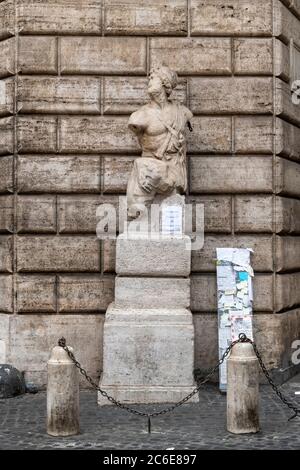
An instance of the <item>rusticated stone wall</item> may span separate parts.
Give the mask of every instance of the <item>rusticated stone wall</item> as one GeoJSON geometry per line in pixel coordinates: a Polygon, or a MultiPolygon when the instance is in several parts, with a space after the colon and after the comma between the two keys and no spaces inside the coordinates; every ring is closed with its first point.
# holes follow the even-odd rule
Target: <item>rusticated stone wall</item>
{"type": "Polygon", "coordinates": [[[154,0],[3,0],[0,6],[0,362],[11,362],[40,384],[45,383],[45,363],[50,349],[62,333],[73,344],[79,357],[95,377],[101,366],[102,327],[106,308],[113,298],[114,280],[114,244],[96,240],[96,207],[102,202],[117,203],[118,194],[124,194],[132,162],[140,153],[136,140],[127,129],[127,116],[145,101],[147,74],[154,64],[164,63],[177,70],[180,77],[177,98],[188,105],[194,113],[194,133],[189,135],[189,199],[205,203],[206,242],[203,250],[193,253],[192,301],[196,330],[196,367],[206,368],[217,360],[217,320],[216,309],[215,248],[223,246],[250,247],[254,249],[256,338],[270,368],[285,378],[294,371],[290,362],[291,342],[300,336],[300,107],[291,100],[291,83],[300,77],[300,0],[154,0]]]}

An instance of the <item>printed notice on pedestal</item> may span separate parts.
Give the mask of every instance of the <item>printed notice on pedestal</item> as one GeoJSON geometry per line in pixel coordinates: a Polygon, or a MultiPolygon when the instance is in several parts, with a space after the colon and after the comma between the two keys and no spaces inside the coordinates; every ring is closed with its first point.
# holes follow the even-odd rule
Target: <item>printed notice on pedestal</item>
{"type": "Polygon", "coordinates": [[[181,206],[167,206],[162,208],[162,234],[165,235],[178,235],[178,236],[182,235],[183,215],[183,211],[181,206]]]}

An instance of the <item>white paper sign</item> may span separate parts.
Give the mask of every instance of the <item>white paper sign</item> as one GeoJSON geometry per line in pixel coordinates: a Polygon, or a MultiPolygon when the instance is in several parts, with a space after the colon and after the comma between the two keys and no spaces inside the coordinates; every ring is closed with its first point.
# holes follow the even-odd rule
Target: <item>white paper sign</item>
{"type": "Polygon", "coordinates": [[[167,206],[162,208],[162,235],[182,235],[183,215],[182,206],[167,206]]]}

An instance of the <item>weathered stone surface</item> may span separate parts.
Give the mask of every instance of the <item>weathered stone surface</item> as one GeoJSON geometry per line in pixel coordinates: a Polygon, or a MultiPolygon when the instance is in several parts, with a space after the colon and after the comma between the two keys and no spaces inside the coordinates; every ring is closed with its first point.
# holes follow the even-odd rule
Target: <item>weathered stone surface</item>
{"type": "Polygon", "coordinates": [[[56,313],[56,278],[52,275],[19,275],[17,278],[17,311],[20,313],[56,313]]]}
{"type": "MultiPolygon", "coordinates": [[[[35,315],[9,315],[5,314],[0,316],[1,327],[0,332],[0,337],[3,342],[3,347],[5,351],[6,362],[13,364],[20,370],[25,371],[25,378],[26,382],[32,382],[41,387],[45,387],[47,380],[46,365],[51,350],[57,343],[58,339],[63,336],[67,339],[67,344],[72,345],[79,361],[86,366],[89,374],[96,380],[99,378],[99,369],[101,368],[102,356],[103,316],[98,314],[90,315],[71,314],[65,315],[35,315]],[[3,324],[3,316],[5,318],[7,325],[3,324]],[[34,324],[34,338],[32,335],[32,330],[34,324]]],[[[87,387],[87,382],[82,377],[80,381],[82,387],[87,387]]]]}
{"type": "Polygon", "coordinates": [[[190,184],[191,192],[196,193],[258,193],[256,192],[268,193],[272,193],[272,157],[253,157],[232,157],[222,156],[208,157],[205,156],[201,157],[190,157],[190,184]]]}
{"type": "Polygon", "coordinates": [[[274,35],[279,38],[286,42],[287,42],[292,38],[299,47],[300,45],[300,38],[299,19],[282,4],[279,0],[274,0],[274,35]]]}
{"type": "MultiPolygon", "coordinates": [[[[191,310],[194,312],[213,313],[217,313],[217,283],[216,276],[212,274],[204,274],[200,275],[192,275],[191,280],[191,310]]],[[[265,275],[261,274],[255,276],[253,280],[254,282],[254,311],[259,313],[264,312],[273,312],[273,279],[272,275],[265,275]]]]}
{"type": "Polygon", "coordinates": [[[15,4],[13,0],[6,0],[0,3],[0,39],[3,39],[14,35],[15,33],[15,4]]]}
{"type": "Polygon", "coordinates": [[[56,233],[56,196],[19,196],[17,200],[17,226],[18,232],[25,233],[29,232],[50,233],[56,233]]]}
{"type": "Polygon", "coordinates": [[[41,5],[40,0],[32,0],[29,2],[26,0],[19,0],[18,5],[18,25],[21,33],[34,34],[38,33],[51,34],[97,34],[101,33],[101,10],[102,0],[69,0],[49,0],[41,5]]]}
{"type": "MultiPolygon", "coordinates": [[[[70,436],[79,434],[79,372],[74,363],[65,350],[59,346],[55,346],[52,350],[50,358],[47,364],[48,377],[47,378],[47,433],[52,436],[70,436]]],[[[72,347],[69,349],[76,354],[72,347]]]]}
{"type": "Polygon", "coordinates": [[[13,242],[12,237],[8,236],[0,236],[0,272],[10,273],[13,272],[13,242]]]}
{"type": "Polygon", "coordinates": [[[234,211],[235,232],[244,232],[248,233],[255,232],[261,232],[272,233],[273,229],[273,200],[272,196],[236,196],[234,204],[235,212],[234,211]]]}
{"type": "Polygon", "coordinates": [[[100,270],[100,245],[98,240],[94,237],[61,237],[49,236],[45,237],[29,236],[24,236],[17,239],[17,263],[18,271],[23,272],[28,272],[32,271],[41,272],[57,271],[68,272],[84,272],[88,271],[92,272],[96,272],[100,270]]]}
{"type": "Polygon", "coordinates": [[[275,214],[276,218],[276,233],[296,234],[300,234],[300,201],[297,199],[288,198],[284,197],[276,197],[276,210],[275,214]]]}
{"type": "Polygon", "coordinates": [[[238,75],[272,75],[273,71],[273,43],[272,39],[253,39],[243,38],[243,39],[234,39],[234,72],[238,75]]]}
{"type": "Polygon", "coordinates": [[[14,154],[14,118],[12,117],[7,117],[9,118],[4,118],[0,119],[0,155],[14,154]]]}
{"type": "Polygon", "coordinates": [[[300,166],[298,163],[289,161],[281,158],[278,158],[276,162],[276,191],[278,194],[292,196],[296,196],[296,197],[300,195],[300,166]]]}
{"type": "Polygon", "coordinates": [[[124,276],[153,276],[184,277],[190,275],[191,263],[190,238],[186,236],[173,238],[169,238],[158,240],[152,240],[145,236],[128,237],[128,234],[122,234],[118,236],[117,243],[116,270],[117,274],[124,276]]]}
{"type": "Polygon", "coordinates": [[[0,399],[5,399],[10,398],[24,394],[26,390],[24,377],[21,372],[14,367],[8,364],[0,364],[0,399]]]}
{"type": "Polygon", "coordinates": [[[274,75],[286,81],[288,81],[290,77],[290,53],[289,48],[284,43],[279,40],[275,40],[274,47],[274,75]]]}
{"type": "Polygon", "coordinates": [[[129,308],[145,309],[149,308],[154,309],[173,309],[188,308],[190,304],[190,279],[163,278],[135,277],[117,277],[115,283],[115,306],[118,308],[128,307],[129,308]]]}
{"type": "Polygon", "coordinates": [[[18,162],[18,188],[20,192],[99,192],[100,186],[100,160],[98,156],[61,156],[49,155],[47,156],[27,156],[19,157],[18,162]]]}
{"type": "Polygon", "coordinates": [[[272,79],[265,77],[256,78],[252,77],[212,77],[194,78],[190,78],[190,104],[192,112],[196,114],[232,114],[236,113],[243,114],[270,114],[272,111],[272,79]],[[236,98],[232,99],[233,95],[236,98]]]}
{"type": "MultiPolygon", "coordinates": [[[[291,84],[295,81],[299,80],[300,57],[300,47],[293,44],[292,46],[291,44],[291,74],[290,72],[291,78],[291,84]]],[[[300,17],[299,20],[300,22],[300,17]]]]}
{"type": "MultiPolygon", "coordinates": [[[[218,233],[231,233],[232,229],[232,198],[229,196],[212,196],[208,195],[206,196],[188,196],[186,199],[186,204],[193,204],[194,206],[197,204],[204,204],[204,226],[205,232],[218,233]]],[[[193,225],[193,231],[195,232],[199,230],[196,226],[196,219],[194,216],[193,225]]]]}
{"type": "Polygon", "coordinates": [[[169,67],[182,75],[230,75],[232,62],[231,57],[231,44],[230,39],[208,38],[156,38],[150,40],[150,66],[154,67],[167,63],[169,67]]]}
{"type": "Polygon", "coordinates": [[[66,276],[59,276],[58,287],[58,308],[59,312],[69,312],[73,313],[90,312],[105,312],[109,304],[113,301],[114,293],[114,280],[111,276],[107,278],[93,275],[80,275],[66,276]]]}
{"type": "Polygon", "coordinates": [[[272,117],[253,116],[249,117],[243,117],[236,117],[234,120],[234,149],[236,153],[245,154],[273,154],[273,142],[274,138],[273,123],[272,117]]]}
{"type": "Polygon", "coordinates": [[[268,235],[244,235],[236,236],[206,235],[203,249],[192,252],[192,272],[215,272],[216,268],[215,264],[216,254],[216,248],[228,247],[245,248],[251,248],[255,251],[251,258],[252,265],[255,271],[260,272],[273,272],[273,249],[272,236],[268,235]]]}
{"type": "Polygon", "coordinates": [[[290,85],[286,83],[279,79],[276,79],[275,105],[275,111],[276,115],[296,124],[299,128],[300,124],[300,107],[298,104],[294,104],[291,95],[291,90],[290,85]]]}
{"type": "Polygon", "coordinates": [[[1,80],[0,83],[0,116],[4,116],[9,115],[14,113],[14,104],[15,86],[15,82],[14,78],[7,78],[9,79],[1,80]]]}
{"type": "Polygon", "coordinates": [[[19,36],[19,43],[18,68],[20,72],[31,74],[45,73],[50,74],[57,74],[57,38],[48,36],[19,36]]]}
{"type": "Polygon", "coordinates": [[[0,191],[5,193],[8,192],[13,192],[13,157],[11,156],[7,156],[5,157],[0,157],[0,172],[1,176],[0,181],[0,191]]]}
{"type": "Polygon", "coordinates": [[[155,35],[183,35],[187,33],[187,5],[186,0],[173,0],[170,2],[165,2],[165,0],[157,0],[149,5],[148,0],[111,0],[105,4],[105,13],[104,26],[106,34],[127,34],[132,35],[136,34],[155,35]]]}
{"type": "Polygon", "coordinates": [[[146,39],[142,38],[126,37],[127,38],[117,37],[62,37],[60,40],[60,54],[61,72],[64,74],[115,74],[146,75],[146,39]]]}
{"type": "Polygon", "coordinates": [[[272,36],[272,4],[271,0],[263,2],[256,0],[251,1],[247,0],[240,0],[236,3],[229,0],[192,0],[191,5],[191,31],[192,35],[236,36],[245,35],[272,36]]]}
{"type": "Polygon", "coordinates": [[[13,232],[14,222],[14,203],[13,196],[9,195],[10,196],[2,195],[4,196],[0,196],[0,232],[13,232]]]}
{"type": "Polygon", "coordinates": [[[133,166],[133,163],[136,157],[128,157],[123,156],[117,157],[112,156],[110,157],[104,157],[104,183],[103,181],[104,189],[103,187],[105,193],[125,193],[129,176],[133,166]]]}
{"type": "Polygon", "coordinates": [[[102,243],[102,254],[103,272],[106,273],[114,273],[115,271],[116,259],[116,240],[104,240],[102,243]]]}
{"type": "Polygon", "coordinates": [[[0,275],[0,311],[3,313],[12,313],[13,311],[13,277],[9,275],[0,275]]]}
{"type": "Polygon", "coordinates": [[[193,132],[186,132],[187,143],[188,147],[188,153],[206,154],[210,153],[211,154],[227,154],[232,152],[232,122],[230,117],[202,117],[196,117],[192,119],[193,132]]]}
{"type": "Polygon", "coordinates": [[[57,117],[41,116],[36,117],[30,116],[18,116],[17,129],[18,149],[19,153],[49,153],[56,152],[57,146],[57,117]]]}
{"type": "Polygon", "coordinates": [[[277,118],[276,121],[276,136],[275,140],[276,150],[276,154],[285,156],[295,160],[300,161],[300,128],[289,123],[281,119],[277,118]]]}
{"type": "Polygon", "coordinates": [[[60,152],[73,153],[118,153],[137,152],[138,148],[136,139],[127,129],[127,119],[122,117],[104,117],[100,116],[86,117],[62,117],[60,121],[60,125],[59,148],[60,152]]]}
{"type": "Polygon", "coordinates": [[[24,113],[48,113],[62,114],[73,113],[77,114],[88,113],[100,113],[100,79],[89,77],[67,77],[20,77],[18,81],[18,111],[24,113]]]}
{"type": "Polygon", "coordinates": [[[283,310],[292,309],[300,304],[300,272],[296,273],[276,275],[276,311],[279,312],[283,310]]]}
{"type": "Polygon", "coordinates": [[[15,38],[10,38],[4,41],[1,41],[0,54],[0,77],[7,77],[15,74],[15,52],[16,42],[15,38]]]}
{"type": "Polygon", "coordinates": [[[116,212],[118,209],[118,200],[117,196],[103,196],[76,195],[72,196],[58,196],[58,229],[60,233],[96,233],[96,229],[99,218],[96,214],[97,208],[102,204],[113,204],[116,208],[116,212]]]}
{"type": "Polygon", "coordinates": [[[284,236],[276,236],[276,256],[275,260],[276,264],[276,271],[279,272],[300,270],[300,237],[284,236]]]}
{"type": "MultiPolygon", "coordinates": [[[[148,79],[143,77],[103,77],[104,85],[103,95],[104,107],[104,114],[129,114],[137,110],[141,106],[147,103],[149,99],[147,95],[148,79]]],[[[175,99],[182,103],[186,103],[187,99],[187,86],[186,79],[181,78],[176,89],[174,90],[173,95],[175,99]]]]}

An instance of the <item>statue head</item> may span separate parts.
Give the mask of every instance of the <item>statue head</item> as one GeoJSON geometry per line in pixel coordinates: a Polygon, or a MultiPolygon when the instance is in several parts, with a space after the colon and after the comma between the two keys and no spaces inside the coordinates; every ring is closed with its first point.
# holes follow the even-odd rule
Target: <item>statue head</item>
{"type": "Polygon", "coordinates": [[[154,95],[159,94],[164,90],[168,98],[171,94],[173,89],[177,87],[178,78],[176,72],[170,69],[166,66],[160,66],[151,70],[149,77],[148,92],[150,96],[154,95]]]}

